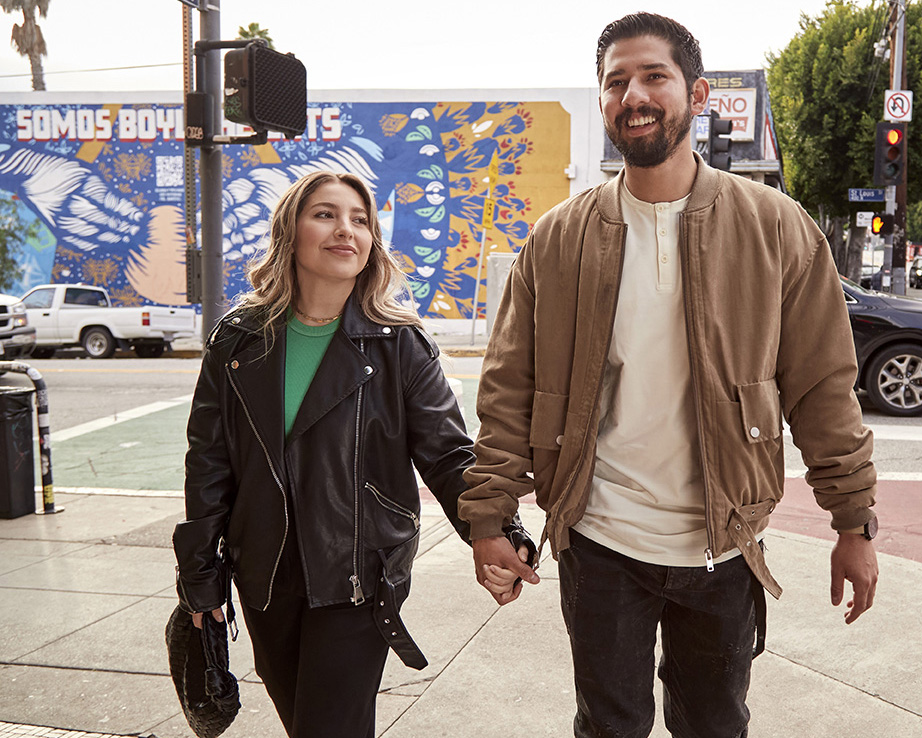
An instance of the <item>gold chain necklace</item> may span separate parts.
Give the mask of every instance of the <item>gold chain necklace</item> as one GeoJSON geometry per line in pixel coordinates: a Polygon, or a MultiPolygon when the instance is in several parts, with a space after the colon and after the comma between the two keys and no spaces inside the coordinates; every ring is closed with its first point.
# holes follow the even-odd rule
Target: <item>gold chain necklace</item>
{"type": "Polygon", "coordinates": [[[319,323],[329,323],[341,317],[342,312],[332,317],[326,318],[321,318],[313,317],[301,311],[295,307],[294,309],[296,314],[312,322],[319,323]]]}

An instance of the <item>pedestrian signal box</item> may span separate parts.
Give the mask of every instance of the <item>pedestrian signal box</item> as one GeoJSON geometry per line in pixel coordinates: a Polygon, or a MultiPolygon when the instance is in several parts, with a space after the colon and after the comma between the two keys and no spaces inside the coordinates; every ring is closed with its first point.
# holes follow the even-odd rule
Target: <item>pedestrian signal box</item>
{"type": "Polygon", "coordinates": [[[894,214],[879,214],[874,215],[871,222],[871,230],[873,234],[882,236],[891,235],[894,229],[894,214]]]}
{"type": "Polygon", "coordinates": [[[224,58],[224,115],[228,120],[249,126],[256,131],[280,131],[289,139],[304,133],[307,122],[307,103],[306,70],[303,64],[291,54],[283,54],[268,48],[263,40],[255,40],[243,48],[228,51],[224,58]]]}

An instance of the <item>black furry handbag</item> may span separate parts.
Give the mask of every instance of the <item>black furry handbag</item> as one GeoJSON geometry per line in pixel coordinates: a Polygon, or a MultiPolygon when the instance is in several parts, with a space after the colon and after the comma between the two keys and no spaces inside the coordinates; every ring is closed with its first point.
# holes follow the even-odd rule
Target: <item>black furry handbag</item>
{"type": "MultiPolygon", "coordinates": [[[[168,622],[165,631],[170,671],[184,714],[194,733],[200,738],[217,738],[231,725],[240,708],[238,683],[234,675],[230,672],[226,623],[216,621],[210,613],[203,613],[202,630],[195,627],[190,614],[177,605],[168,622]]],[[[232,611],[227,615],[232,622],[232,611]]]]}

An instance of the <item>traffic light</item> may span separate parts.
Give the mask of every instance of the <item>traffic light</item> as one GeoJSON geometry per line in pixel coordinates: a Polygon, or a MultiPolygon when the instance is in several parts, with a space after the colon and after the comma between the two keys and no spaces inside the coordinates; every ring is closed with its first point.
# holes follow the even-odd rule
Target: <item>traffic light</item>
{"type": "Polygon", "coordinates": [[[262,40],[250,42],[245,48],[229,50],[224,56],[224,114],[228,120],[250,126],[257,131],[275,130],[280,131],[290,138],[304,133],[307,122],[307,102],[306,71],[304,65],[291,54],[283,54],[268,48],[262,40]]]}
{"type": "Polygon", "coordinates": [[[874,167],[874,184],[878,186],[898,185],[903,182],[906,165],[906,127],[904,122],[891,123],[887,122],[877,122],[874,167]]]}
{"type": "Polygon", "coordinates": [[[894,229],[894,214],[878,213],[873,216],[871,223],[871,230],[874,235],[888,236],[892,234],[894,229]]]}
{"type": "Polygon", "coordinates": [[[730,150],[732,142],[728,135],[732,133],[732,121],[721,119],[715,111],[711,110],[709,114],[710,120],[708,139],[708,165],[729,172],[731,159],[730,150]]]}

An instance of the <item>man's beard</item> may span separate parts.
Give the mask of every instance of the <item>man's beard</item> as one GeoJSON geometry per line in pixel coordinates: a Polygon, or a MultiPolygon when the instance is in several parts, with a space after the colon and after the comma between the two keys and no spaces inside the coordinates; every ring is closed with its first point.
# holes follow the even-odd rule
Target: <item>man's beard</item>
{"type": "Polygon", "coordinates": [[[686,109],[684,115],[671,118],[660,118],[662,112],[648,105],[621,113],[614,121],[604,120],[605,130],[612,144],[618,149],[627,165],[638,168],[650,168],[660,165],[670,157],[684,141],[690,129],[693,117],[690,103],[686,109]],[[627,122],[634,113],[644,116],[653,116],[660,120],[661,126],[655,133],[641,138],[620,138],[619,131],[627,128],[627,122]]]}

